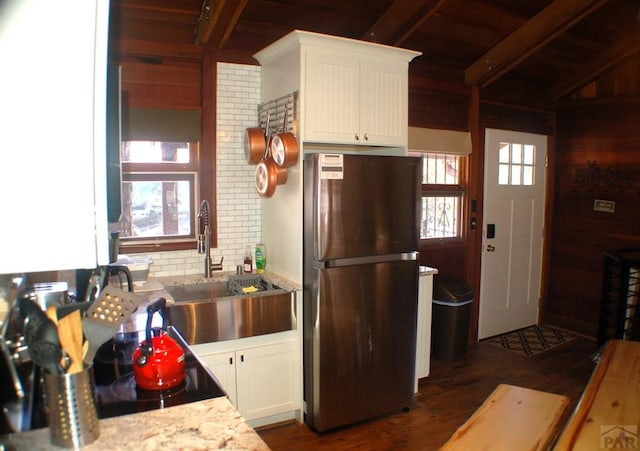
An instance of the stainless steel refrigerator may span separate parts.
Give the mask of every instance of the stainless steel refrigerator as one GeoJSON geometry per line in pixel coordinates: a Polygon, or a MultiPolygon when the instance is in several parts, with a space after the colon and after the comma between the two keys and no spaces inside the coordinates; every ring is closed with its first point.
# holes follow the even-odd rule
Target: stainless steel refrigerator
{"type": "Polygon", "coordinates": [[[403,157],[324,154],[305,155],[304,166],[304,388],[307,425],[320,432],[412,407],[413,399],[419,265],[418,259],[421,158],[403,157]]]}

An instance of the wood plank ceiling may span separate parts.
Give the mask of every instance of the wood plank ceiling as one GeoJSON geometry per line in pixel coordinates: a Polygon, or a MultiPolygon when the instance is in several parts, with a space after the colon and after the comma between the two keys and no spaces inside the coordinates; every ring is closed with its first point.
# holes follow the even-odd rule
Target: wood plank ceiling
{"type": "Polygon", "coordinates": [[[528,1],[496,0],[169,0],[116,0],[111,3],[111,32],[115,50],[151,55],[155,53],[185,58],[199,58],[204,48],[217,52],[222,60],[246,62],[253,61],[251,55],[294,29],[306,30],[377,42],[421,51],[423,55],[412,62],[410,68],[410,83],[413,88],[437,89],[456,92],[468,92],[470,86],[480,86],[482,98],[537,108],[553,108],[555,102],[568,98],[598,77],[631,60],[638,60],[640,53],[640,3],[636,0],[534,0],[528,1]]]}

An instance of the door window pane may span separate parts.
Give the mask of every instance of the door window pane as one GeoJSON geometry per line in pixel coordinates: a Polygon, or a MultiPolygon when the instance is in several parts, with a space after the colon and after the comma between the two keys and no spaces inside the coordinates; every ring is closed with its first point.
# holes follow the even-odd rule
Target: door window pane
{"type": "Polygon", "coordinates": [[[534,177],[535,147],[536,146],[518,143],[508,143],[500,142],[498,161],[498,185],[534,185],[534,177]]]}

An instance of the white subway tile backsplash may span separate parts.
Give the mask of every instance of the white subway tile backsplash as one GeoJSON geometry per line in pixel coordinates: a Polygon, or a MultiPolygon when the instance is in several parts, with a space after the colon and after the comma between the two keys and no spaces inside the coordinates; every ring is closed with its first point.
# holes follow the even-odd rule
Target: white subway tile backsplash
{"type": "MultiPolygon", "coordinates": [[[[224,255],[223,270],[233,271],[236,265],[241,263],[246,244],[254,247],[261,239],[260,199],[255,190],[254,179],[255,166],[247,165],[244,153],[244,132],[247,127],[256,127],[258,123],[257,109],[261,99],[261,67],[227,63],[217,63],[217,126],[216,202],[218,247],[212,250],[212,259],[217,262],[224,255]]],[[[142,254],[152,258],[153,262],[150,268],[150,277],[161,277],[200,274],[204,269],[204,257],[194,249],[190,250],[142,254]]]]}

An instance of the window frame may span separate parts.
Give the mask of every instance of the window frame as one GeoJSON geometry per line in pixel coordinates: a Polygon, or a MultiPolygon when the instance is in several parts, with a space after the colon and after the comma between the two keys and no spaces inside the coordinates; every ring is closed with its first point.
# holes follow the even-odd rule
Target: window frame
{"type": "Polygon", "coordinates": [[[170,175],[175,174],[179,180],[189,179],[193,181],[190,189],[192,206],[191,228],[192,232],[189,236],[165,237],[120,237],[120,253],[136,253],[196,249],[197,234],[195,217],[200,201],[207,194],[202,190],[207,188],[203,181],[204,175],[202,169],[202,147],[200,141],[189,142],[190,152],[189,163],[159,162],[150,163],[130,162],[122,162],[122,182],[131,181],[132,175],[134,179],[142,179],[160,174],[170,175]]]}
{"type": "Polygon", "coordinates": [[[457,218],[458,216],[457,231],[457,235],[452,237],[448,237],[420,238],[420,245],[423,246],[459,243],[465,241],[466,228],[464,227],[465,215],[465,203],[467,198],[468,186],[468,172],[469,156],[465,154],[457,154],[433,151],[435,152],[426,152],[414,153],[411,155],[423,158],[423,163],[422,167],[424,172],[424,159],[427,155],[451,155],[458,159],[458,184],[438,184],[422,183],[420,191],[420,203],[422,207],[422,199],[426,197],[444,197],[459,196],[457,218]]]}

